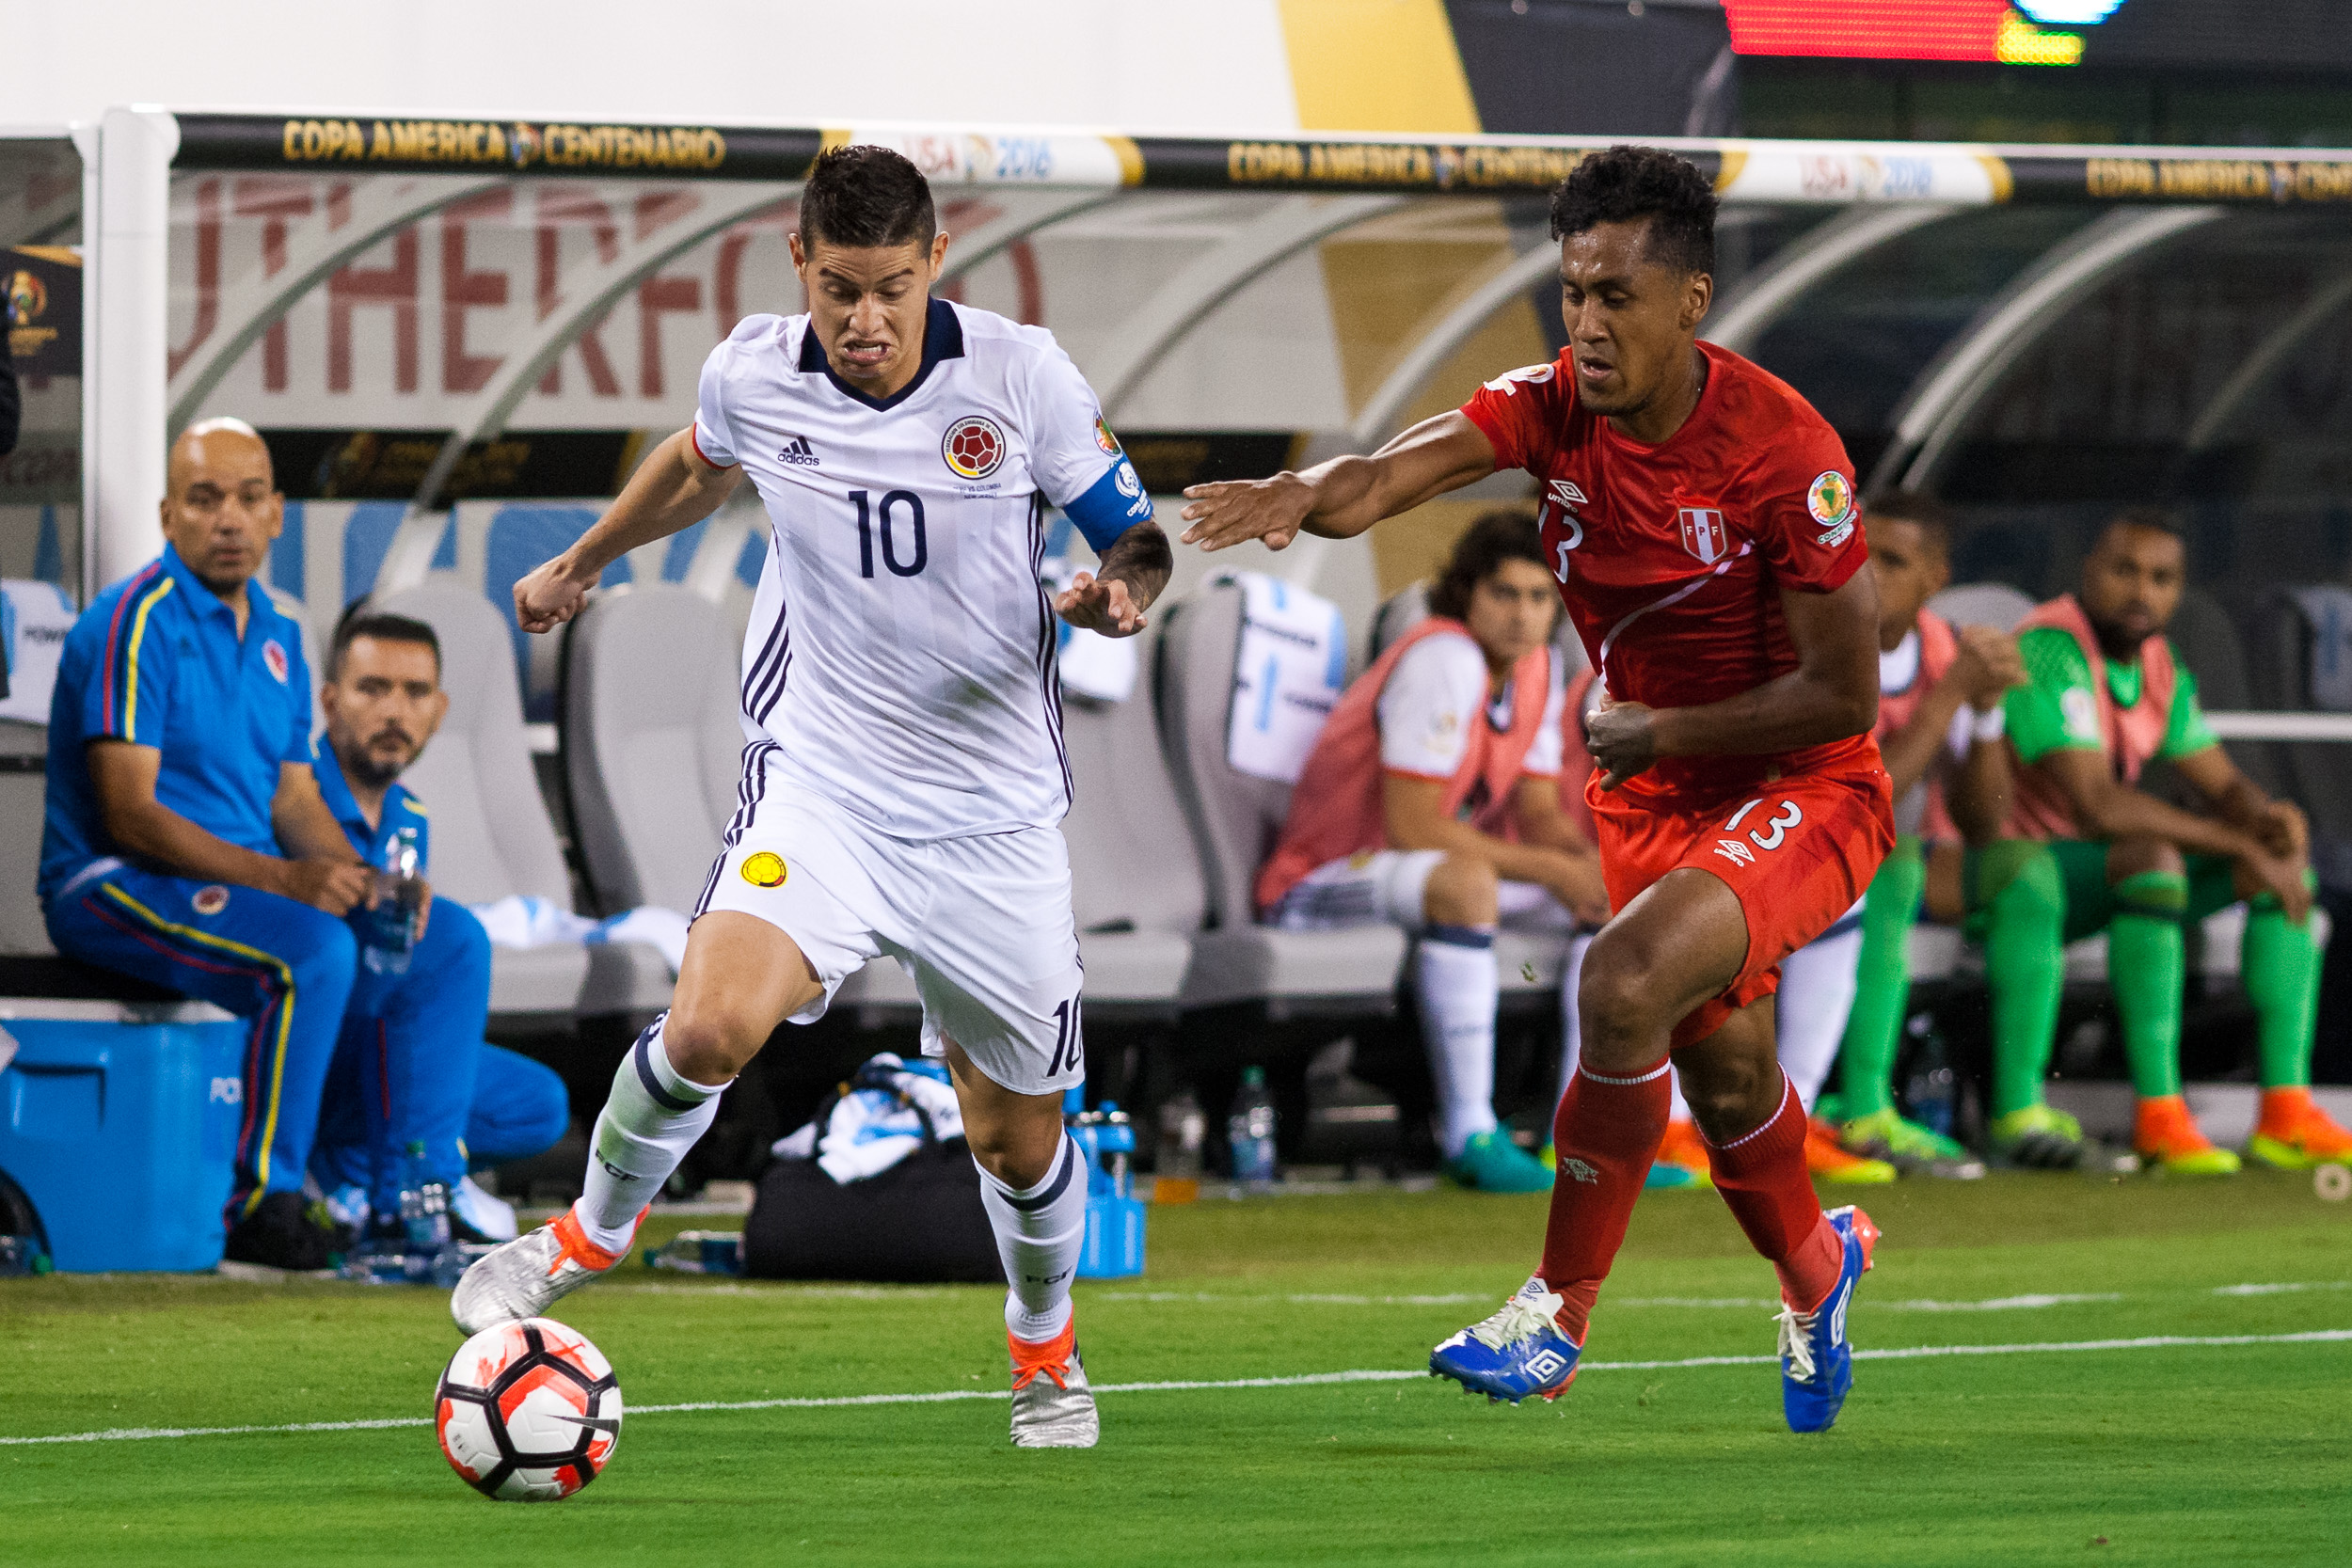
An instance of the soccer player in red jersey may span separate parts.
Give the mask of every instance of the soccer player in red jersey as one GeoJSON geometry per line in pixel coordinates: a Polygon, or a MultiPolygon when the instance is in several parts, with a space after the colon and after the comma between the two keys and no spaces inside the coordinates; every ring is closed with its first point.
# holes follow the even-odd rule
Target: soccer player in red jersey
{"type": "Polygon", "coordinates": [[[1437,1347],[1431,1370],[1495,1398],[1556,1397],[1572,1379],[1591,1311],[1667,1124],[1670,1055],[1706,1143],[1715,1184],[1782,1284],[1780,1346],[1786,1411],[1793,1430],[1822,1431],[1834,1421],[1851,1378],[1845,1307],[1877,1233],[1859,1210],[1820,1211],[1803,1159],[1806,1116],[1775,1061],[1772,1000],[1779,962],[1851,909],[1894,843],[1889,784],[1871,736],[1878,694],[1876,599],[1851,471],[1838,436],[1793,388],[1738,356],[1695,339],[1712,297],[1714,190],[1693,165],[1661,150],[1620,146],[1584,159],[1551,198],[1568,344],[1556,361],[1513,371],[1486,385],[1462,409],[1423,421],[1369,457],[1345,456],[1299,473],[1190,488],[1185,539],[1214,550],[1255,537],[1279,549],[1302,531],[1343,538],[1502,468],[1523,467],[1539,481],[1544,550],[1608,699],[1589,726],[1597,775],[1587,786],[1615,917],[1589,950],[1580,990],[1583,1055],[1555,1117],[1557,1171],[1540,1272],[1495,1315],[1437,1347]]]}

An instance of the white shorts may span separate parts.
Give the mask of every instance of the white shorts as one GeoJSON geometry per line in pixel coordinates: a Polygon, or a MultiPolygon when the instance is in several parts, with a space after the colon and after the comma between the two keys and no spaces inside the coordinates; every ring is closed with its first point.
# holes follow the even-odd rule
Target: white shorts
{"type": "Polygon", "coordinates": [[[1043,828],[931,841],[901,840],[866,827],[811,791],[771,781],[739,814],[695,913],[724,910],[755,915],[792,937],[824,986],[823,995],[790,1020],[804,1024],[821,1018],[846,977],[877,958],[893,958],[914,981],[923,1007],[922,1048],[925,1055],[943,1056],[946,1037],[954,1039],[992,1082],[1021,1094],[1061,1093],[1085,1078],[1079,1000],[1082,980],[1066,844],[1058,829],[1043,828]]]}
{"type": "MultiPolygon", "coordinates": [[[[1315,869],[1290,889],[1268,914],[1265,923],[1291,929],[1326,929],[1383,923],[1416,931],[1426,924],[1424,896],[1427,880],[1445,857],[1443,850],[1406,851],[1382,850],[1336,860],[1315,869]]],[[[1503,879],[1498,886],[1499,911],[1504,925],[1521,928],[1574,928],[1575,918],[1548,890],[1536,884],[1503,879]]]]}

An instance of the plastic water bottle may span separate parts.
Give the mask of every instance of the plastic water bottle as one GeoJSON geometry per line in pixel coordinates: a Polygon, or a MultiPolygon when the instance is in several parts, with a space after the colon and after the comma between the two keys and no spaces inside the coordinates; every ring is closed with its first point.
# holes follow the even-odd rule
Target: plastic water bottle
{"type": "Polygon", "coordinates": [[[356,911],[364,964],[374,974],[405,974],[411,961],[419,906],[421,900],[417,831],[402,827],[386,846],[383,860],[374,876],[375,906],[356,911]]]}
{"type": "Polygon", "coordinates": [[[450,1195],[447,1185],[427,1171],[424,1147],[421,1141],[407,1145],[405,1171],[400,1196],[400,1216],[405,1242],[406,1266],[410,1277],[421,1281],[428,1278],[436,1285],[453,1286],[466,1262],[454,1242],[450,1215],[450,1195]]]}
{"type": "Polygon", "coordinates": [[[1189,1087],[1160,1105],[1152,1195],[1153,1203],[1180,1204],[1198,1200],[1206,1131],[1205,1115],[1189,1087]]]}
{"type": "Polygon", "coordinates": [[[1227,1124],[1232,1180],[1255,1193],[1269,1190],[1276,1179],[1276,1113],[1262,1067],[1246,1068],[1227,1124]]]}
{"type": "Polygon", "coordinates": [[[1941,1135],[1949,1136],[1956,1117],[1958,1092],[1957,1076],[1949,1064],[1945,1041],[1934,1028],[1932,1015],[1922,1012],[1909,1020],[1907,1029],[1914,1041],[1904,1096],[1912,1119],[1941,1135]]]}

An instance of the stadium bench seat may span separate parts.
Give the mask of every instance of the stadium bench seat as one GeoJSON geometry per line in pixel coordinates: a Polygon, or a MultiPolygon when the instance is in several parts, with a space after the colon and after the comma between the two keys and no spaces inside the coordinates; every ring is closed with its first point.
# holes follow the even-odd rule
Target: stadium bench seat
{"type": "Polygon", "coordinates": [[[1930,598],[1928,608],[1956,626],[1976,625],[1990,626],[2005,631],[2012,629],[2035,606],[2036,601],[2011,586],[1994,581],[1949,586],[1930,598]]]}
{"type": "Polygon", "coordinates": [[[1162,737],[1176,792],[1189,821],[1207,896],[1209,926],[1197,939],[1183,998],[1187,1008],[1260,1003],[1270,1017],[1379,1014],[1391,1009],[1406,943],[1402,932],[1385,926],[1328,931],[1284,931],[1256,924],[1250,885],[1287,812],[1290,785],[1240,773],[1230,766],[1226,750],[1245,596],[1237,584],[1214,582],[1163,612],[1163,636],[1155,674],[1162,737]]]}
{"type": "MultiPolygon", "coordinates": [[[[1070,859],[1089,1016],[1172,1017],[1177,1010],[1208,901],[1200,863],[1162,747],[1148,677],[1125,700],[1114,703],[1064,694],[1064,739],[1075,789],[1074,803],[1063,825],[1070,859]]],[[[1148,630],[1142,655],[1148,661],[1161,655],[1160,634],[1148,630]]]]}
{"type": "MultiPolygon", "coordinates": [[[[450,709],[441,730],[404,779],[432,814],[432,874],[437,894],[478,906],[516,895],[536,895],[569,911],[575,905],[562,849],[538,787],[526,737],[507,626],[483,595],[457,586],[432,583],[385,595],[374,608],[426,622],[440,639],[450,709]]],[[[665,959],[649,945],[562,943],[527,949],[493,948],[493,1017],[650,1012],[667,1006],[672,980],[665,959]]]]}

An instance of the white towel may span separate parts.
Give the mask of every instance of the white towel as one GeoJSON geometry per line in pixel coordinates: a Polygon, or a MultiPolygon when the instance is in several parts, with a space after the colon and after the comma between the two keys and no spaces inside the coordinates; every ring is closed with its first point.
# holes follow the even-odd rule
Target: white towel
{"type": "Polygon", "coordinates": [[[894,1053],[882,1053],[868,1060],[856,1076],[860,1085],[836,1102],[822,1127],[812,1121],[772,1146],[771,1152],[780,1159],[811,1159],[841,1184],[875,1176],[896,1164],[921,1145],[926,1117],[941,1142],[963,1137],[961,1109],[944,1069],[924,1061],[909,1065],[894,1053]]]}
{"type": "Polygon", "coordinates": [[[0,637],[5,637],[8,695],[0,701],[0,718],[46,725],[63,642],[77,618],[71,598],[56,584],[30,579],[0,580],[0,637]]]}
{"type": "Polygon", "coordinates": [[[1221,580],[1236,581],[1245,591],[1245,611],[1236,662],[1229,736],[1229,762],[1238,772],[1295,784],[1345,684],[1347,654],[1345,623],[1335,604],[1265,574],[1238,573],[1221,580]]]}
{"type": "Polygon", "coordinates": [[[2312,700],[2316,707],[2335,711],[2352,711],[2352,592],[2341,587],[2316,586],[2291,590],[2291,595],[2310,624],[2312,634],[2309,679],[2312,700]]]}
{"type": "Polygon", "coordinates": [[[657,906],[644,906],[601,921],[580,916],[542,896],[517,895],[485,905],[469,906],[494,945],[521,949],[569,943],[638,942],[658,948],[675,975],[682,967],[689,921],[682,913],[657,906]]]}
{"type": "MultiPolygon", "coordinates": [[[[1138,638],[1112,638],[1057,620],[1058,677],[1064,691],[1105,703],[1124,703],[1133,693],[1139,671],[1138,638]]],[[[1076,569],[1066,557],[1053,557],[1041,563],[1040,576],[1049,594],[1057,594],[1070,587],[1076,569]]]]}

